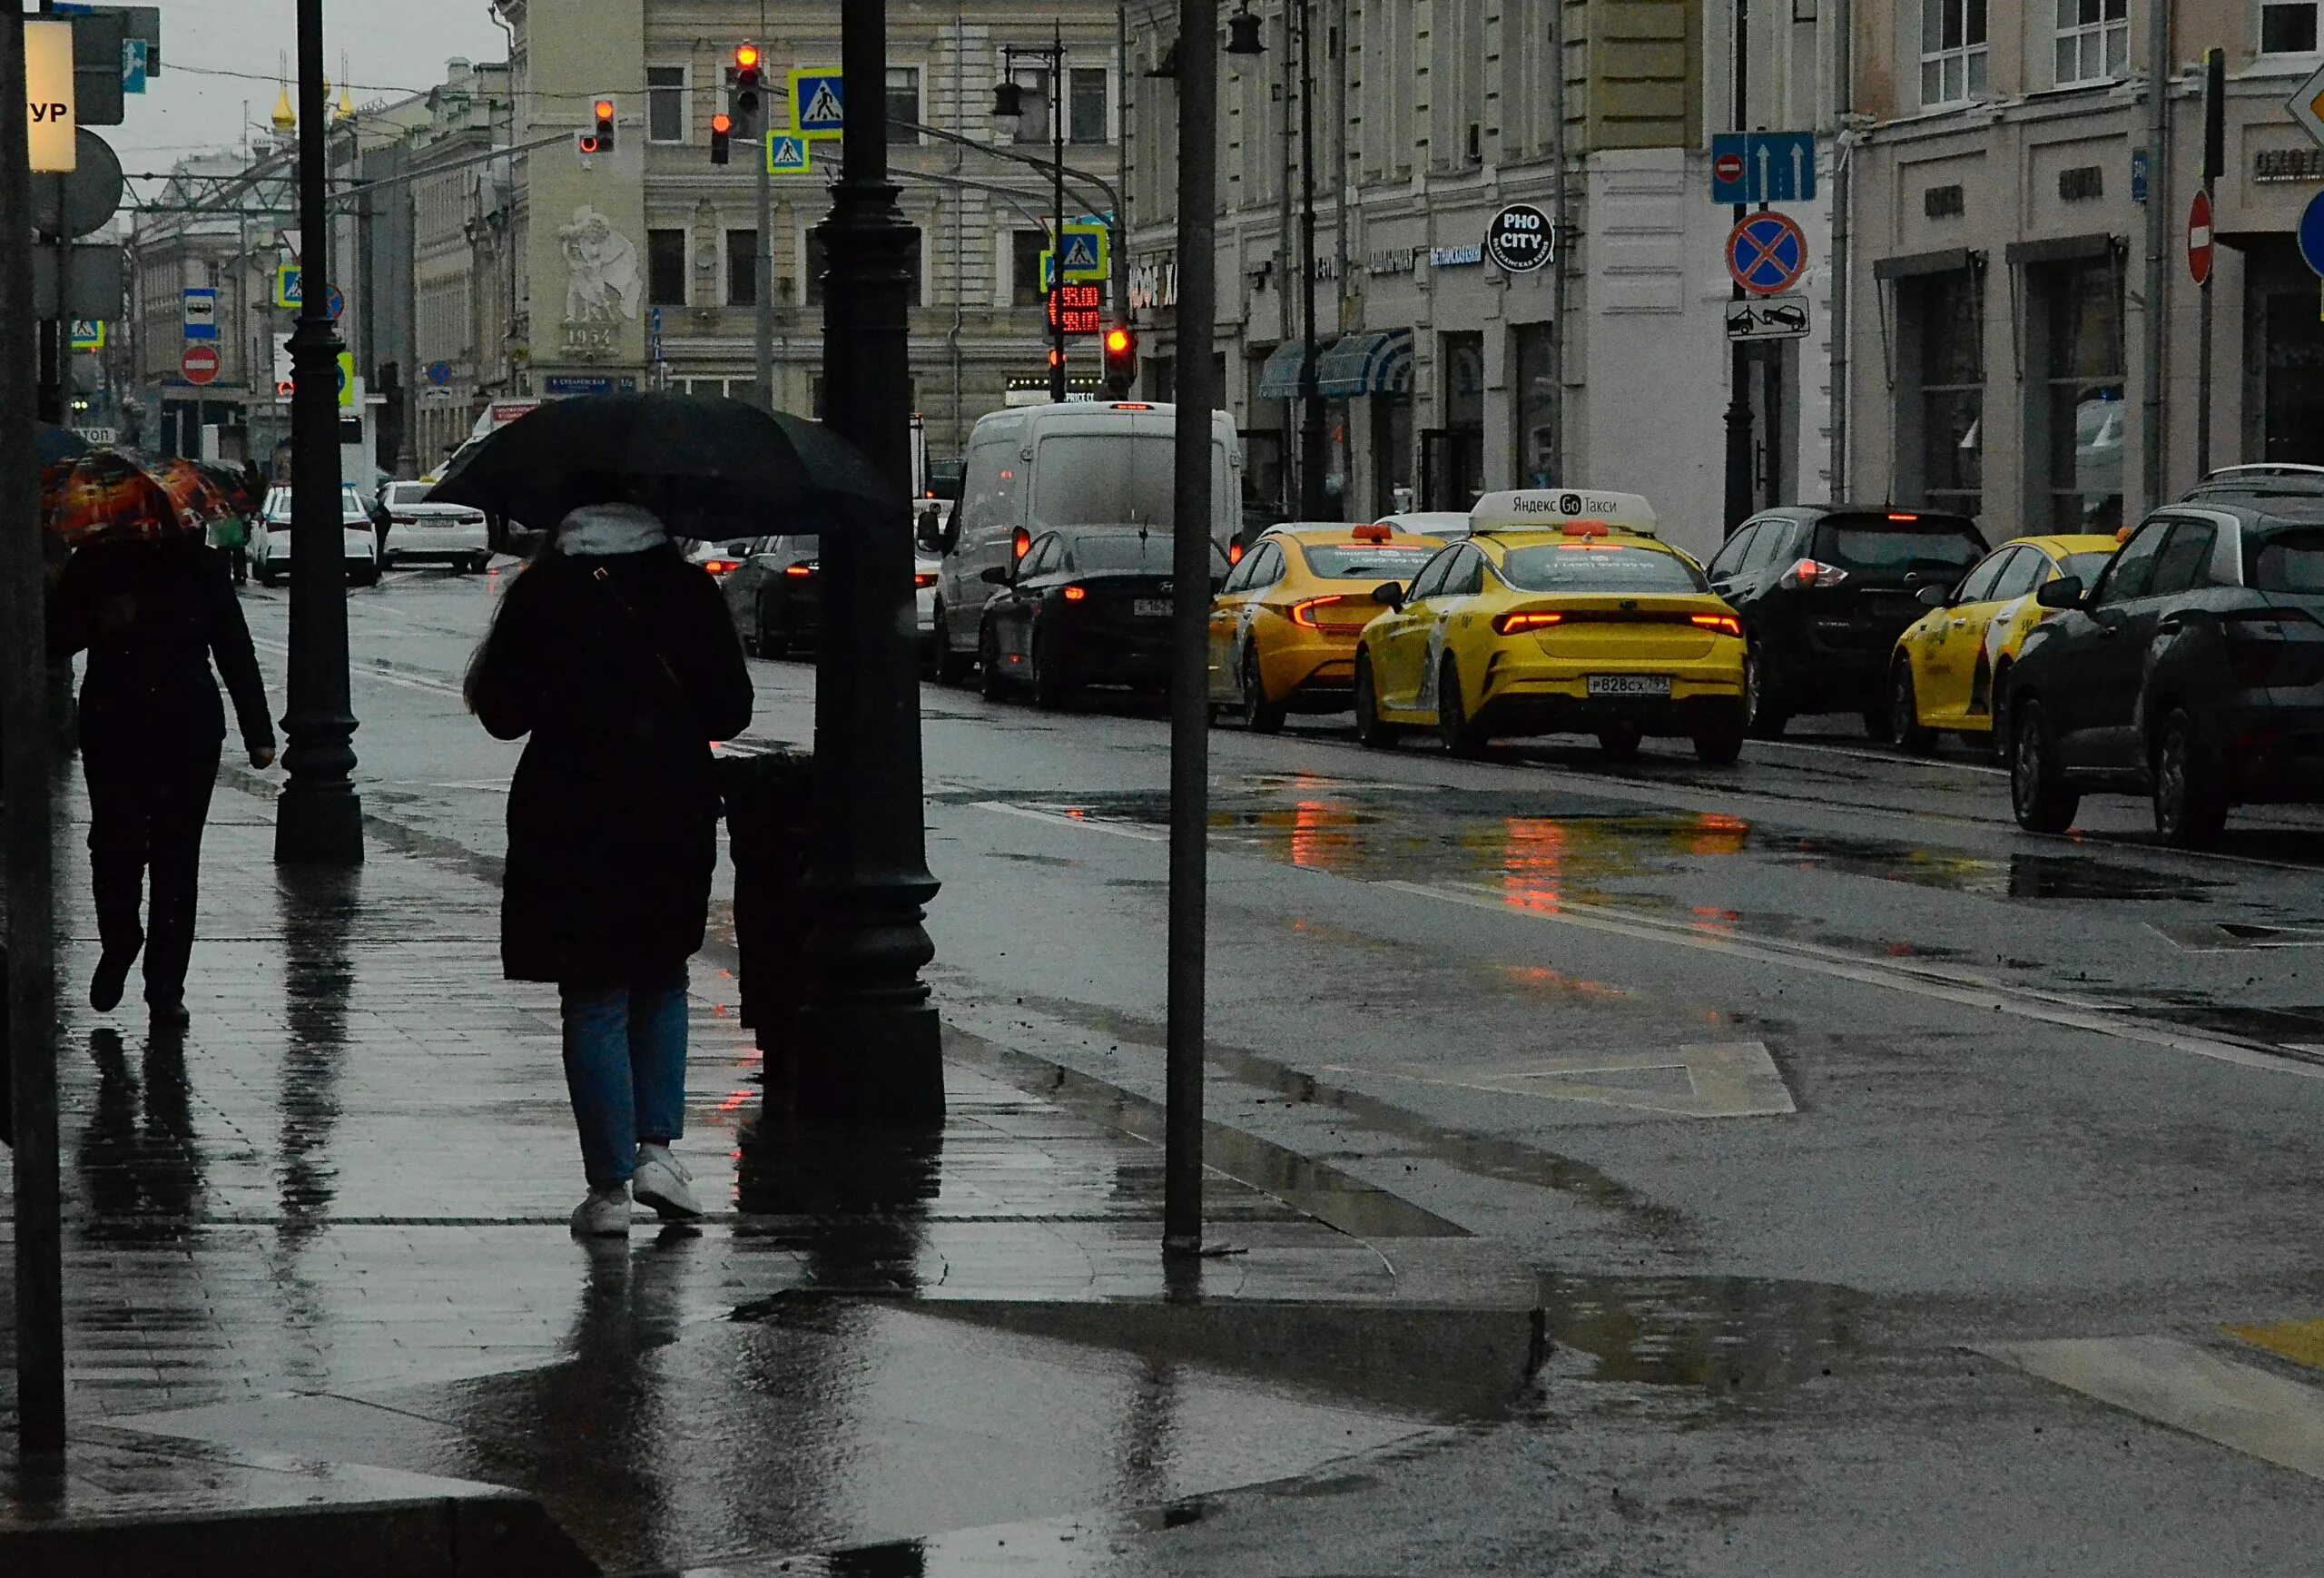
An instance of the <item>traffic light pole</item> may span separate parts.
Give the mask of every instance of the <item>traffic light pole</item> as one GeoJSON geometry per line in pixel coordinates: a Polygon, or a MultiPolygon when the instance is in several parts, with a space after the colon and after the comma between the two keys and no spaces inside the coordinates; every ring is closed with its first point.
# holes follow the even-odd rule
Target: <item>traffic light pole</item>
{"type": "Polygon", "coordinates": [[[773,365],[774,313],[773,258],[773,225],[769,151],[765,90],[759,93],[759,109],[751,132],[754,173],[757,242],[754,262],[754,356],[756,401],[762,409],[771,413],[776,409],[773,365]]]}
{"type": "Polygon", "coordinates": [[[299,170],[301,234],[301,308],[290,344],[293,370],[290,658],[283,762],[289,779],[278,801],[275,858],[279,863],[359,864],[364,860],[360,804],[352,785],[354,719],[351,714],[338,419],[340,341],[330,311],[330,256],[325,137],[328,122],[321,0],[298,0],[299,170]]]}
{"type": "Polygon", "coordinates": [[[1313,521],[1327,518],[1324,492],[1325,463],[1325,419],[1319,386],[1319,352],[1316,321],[1316,222],[1313,149],[1314,133],[1310,0],[1295,0],[1286,14],[1299,29],[1298,45],[1302,207],[1300,237],[1303,306],[1303,347],[1300,380],[1301,414],[1301,518],[1313,521]]]}
{"type": "MultiPolygon", "coordinates": [[[[1051,123],[1053,163],[1052,173],[1054,224],[1051,252],[1051,290],[1066,283],[1065,261],[1066,233],[1064,173],[1065,127],[1065,54],[1060,27],[1054,25],[1049,97],[1051,123]]],[[[1063,403],[1068,392],[1065,321],[1062,310],[1050,312],[1052,347],[1050,380],[1052,403],[1063,403]]]]}

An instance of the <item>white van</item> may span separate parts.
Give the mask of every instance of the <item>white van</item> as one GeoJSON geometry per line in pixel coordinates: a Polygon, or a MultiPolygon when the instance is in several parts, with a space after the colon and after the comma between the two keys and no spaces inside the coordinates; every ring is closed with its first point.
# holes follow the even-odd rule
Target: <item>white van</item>
{"type": "MultiPolygon", "coordinates": [[[[961,498],[957,511],[931,546],[943,551],[934,616],[935,662],[940,677],[957,682],[974,665],[983,606],[998,588],[983,578],[987,569],[1008,567],[1032,538],[1051,528],[1092,525],[1173,525],[1176,414],[1174,406],[1121,401],[1061,403],[1007,409],[986,415],[973,428],[965,454],[961,498]]],[[[1243,457],[1231,416],[1214,412],[1210,536],[1224,550],[1240,524],[1243,457]]]]}

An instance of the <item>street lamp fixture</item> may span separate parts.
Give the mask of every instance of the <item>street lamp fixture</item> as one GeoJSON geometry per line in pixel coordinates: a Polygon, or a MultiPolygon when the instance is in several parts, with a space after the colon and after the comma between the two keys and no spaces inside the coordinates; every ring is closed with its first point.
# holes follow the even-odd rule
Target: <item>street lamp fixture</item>
{"type": "Polygon", "coordinates": [[[1014,133],[1025,112],[1023,86],[1013,81],[1004,81],[995,84],[992,117],[1005,130],[1014,133]]]}
{"type": "Polygon", "coordinates": [[[1248,0],[1238,13],[1228,19],[1228,41],[1224,47],[1225,53],[1236,55],[1256,55],[1264,53],[1265,47],[1262,37],[1263,20],[1249,9],[1248,0]]]}

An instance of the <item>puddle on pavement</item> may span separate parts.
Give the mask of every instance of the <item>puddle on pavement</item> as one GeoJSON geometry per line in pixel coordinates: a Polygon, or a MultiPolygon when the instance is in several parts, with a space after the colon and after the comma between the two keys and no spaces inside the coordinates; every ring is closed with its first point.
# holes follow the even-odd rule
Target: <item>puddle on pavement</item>
{"type": "Polygon", "coordinates": [[[2109,863],[2083,855],[2013,853],[2005,859],[1988,859],[1928,849],[1903,842],[1815,836],[1770,842],[1765,853],[1781,863],[1981,896],[2016,899],[2087,901],[2171,901],[2202,903],[2223,883],[2109,863]]]}
{"type": "Polygon", "coordinates": [[[1825,1284],[1721,1277],[1592,1277],[1551,1273],[1540,1279],[1548,1332],[1555,1349],[1588,1356],[1580,1377],[1594,1381],[1683,1387],[1746,1401],[1778,1394],[1829,1376],[1856,1351],[1856,1331],[1867,1301],[1859,1293],[1825,1284]]]}

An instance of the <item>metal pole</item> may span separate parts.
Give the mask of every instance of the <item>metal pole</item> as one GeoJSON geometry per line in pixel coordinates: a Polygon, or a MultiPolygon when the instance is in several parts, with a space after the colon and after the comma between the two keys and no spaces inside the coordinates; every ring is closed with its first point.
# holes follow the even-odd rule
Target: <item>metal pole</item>
{"type": "MultiPolygon", "coordinates": [[[[37,378],[32,304],[31,194],[27,128],[22,113],[0,113],[0,390],[11,397],[0,401],[0,791],[8,810],[5,832],[7,1017],[13,1100],[14,1272],[19,1444],[25,1455],[61,1453],[66,1444],[54,982],[53,883],[44,557],[33,413],[22,397],[37,378]]],[[[0,11],[0,106],[23,104],[27,87],[22,12],[13,4],[0,11]]]]}
{"type": "Polygon", "coordinates": [[[829,267],[824,300],[824,372],[828,426],[863,452],[886,485],[882,506],[822,535],[821,555],[825,628],[816,665],[815,843],[807,885],[818,938],[809,1001],[802,1016],[793,1101],[802,1119],[829,1122],[930,1124],[945,1112],[939,1023],[919,970],[933,957],[922,908],[939,889],[925,862],[917,653],[911,639],[913,556],[909,496],[910,425],[909,312],[916,284],[914,230],[905,222],[887,168],[885,0],[844,0],[842,15],[842,167],[830,215],[819,230],[829,267]]]}
{"type": "Polygon", "coordinates": [[[1129,44],[1128,0],[1118,0],[1117,10],[1117,44],[1115,75],[1115,137],[1117,148],[1117,184],[1109,241],[1112,250],[1110,261],[1111,319],[1118,325],[1128,326],[1133,321],[1128,300],[1129,171],[1129,117],[1128,111],[1129,44]]]}
{"type": "MultiPolygon", "coordinates": [[[[1739,342],[1730,348],[1730,400],[1725,413],[1724,528],[1730,532],[1750,516],[1752,508],[1752,419],[1749,402],[1749,347],[1739,342]]],[[[1748,0],[1733,0],[1732,123],[1737,131],[1747,130],[1748,75],[1748,0]]],[[[1739,225],[1748,213],[1746,202],[1733,206],[1733,222],[1739,225]]],[[[1739,282],[1731,288],[1731,300],[1742,300],[1746,294],[1739,282]]],[[[1748,182],[1752,163],[1747,155],[1746,167],[1748,182]]]]}
{"type": "MultiPolygon", "coordinates": [[[[1051,291],[1065,284],[1064,141],[1065,126],[1065,54],[1060,27],[1053,24],[1053,45],[1050,53],[1049,103],[1053,150],[1052,185],[1054,224],[1051,254],[1051,291]]],[[[1063,311],[1051,311],[1051,340],[1050,391],[1052,402],[1064,402],[1068,392],[1063,311]]]]}
{"type": "Polygon", "coordinates": [[[2210,215],[2211,239],[2207,241],[2210,261],[2198,286],[2200,307],[2196,477],[2206,477],[2211,469],[2213,392],[2214,298],[2212,283],[2218,263],[2215,182],[2224,170],[2224,53],[2213,47],[2204,54],[2203,138],[2201,179],[2206,213],[2210,215]]]}
{"type": "Polygon", "coordinates": [[[1832,170],[1832,278],[1829,335],[1829,497],[1837,501],[1851,497],[1847,478],[1851,241],[1850,158],[1846,142],[1853,99],[1852,0],[1833,0],[1835,104],[1832,170]]]}
{"type": "Polygon", "coordinates": [[[298,0],[299,158],[301,239],[301,308],[289,344],[293,367],[291,525],[289,686],[283,762],[289,778],[278,802],[275,854],[277,863],[350,865],[363,861],[360,803],[353,789],[352,733],[338,429],[340,340],[329,311],[330,257],[326,162],[328,128],[321,0],[298,0]]]}
{"type": "Polygon", "coordinates": [[[2171,0],[2151,0],[2147,98],[2148,190],[2146,222],[2145,297],[2142,311],[2142,476],[2144,498],[2138,502],[2138,514],[2156,507],[2162,500],[2167,473],[2164,453],[2166,335],[2164,301],[2167,286],[2166,262],[2169,194],[2168,99],[2172,21],[2171,0]]]}
{"type": "Polygon", "coordinates": [[[1201,1252],[1206,910],[1207,745],[1206,652],[1214,509],[1213,415],[1218,398],[1214,356],[1216,321],[1217,0],[1180,0],[1177,243],[1182,264],[1177,310],[1177,373],[1174,496],[1174,609],[1172,665],[1164,1251],[1169,1256],[1201,1252]]]}
{"type": "Polygon", "coordinates": [[[774,242],[772,192],[767,142],[771,118],[766,110],[768,89],[763,85],[759,96],[760,106],[751,133],[755,166],[755,208],[758,236],[754,263],[754,391],[756,402],[770,413],[776,409],[773,362],[774,316],[773,253],[774,242]]]}
{"type": "Polygon", "coordinates": [[[1313,158],[1314,129],[1311,44],[1312,24],[1308,0],[1290,0],[1298,32],[1301,210],[1300,251],[1303,346],[1300,381],[1302,409],[1301,450],[1301,518],[1309,521],[1326,518],[1324,498],[1325,432],[1324,414],[1318,384],[1319,349],[1316,332],[1316,223],[1313,158]]]}

